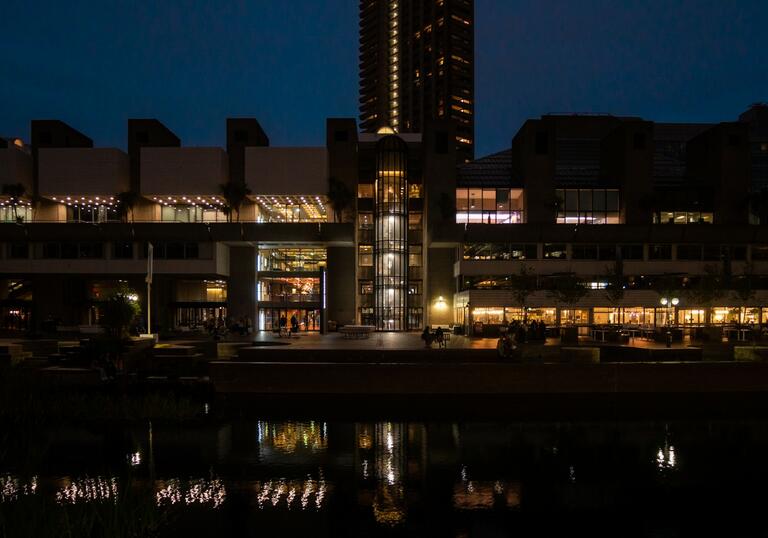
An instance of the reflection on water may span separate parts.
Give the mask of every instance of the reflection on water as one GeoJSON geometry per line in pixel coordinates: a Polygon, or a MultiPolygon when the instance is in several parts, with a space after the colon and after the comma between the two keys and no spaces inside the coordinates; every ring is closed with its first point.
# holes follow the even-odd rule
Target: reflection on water
{"type": "Polygon", "coordinates": [[[403,426],[389,422],[375,424],[374,447],[374,462],[377,483],[372,507],[374,516],[377,522],[384,525],[393,526],[401,524],[405,520],[406,510],[404,488],[401,481],[404,464],[404,456],[405,450],[402,432],[403,426]]]}
{"type": "MultiPolygon", "coordinates": [[[[138,428],[128,431],[58,431],[50,434],[54,448],[35,465],[30,461],[23,467],[47,473],[24,474],[11,462],[0,461],[7,473],[0,475],[0,510],[12,507],[26,497],[44,498],[63,506],[101,502],[122,505],[133,492],[159,512],[170,509],[184,517],[196,517],[194,525],[211,534],[229,520],[253,522],[256,528],[295,536],[313,528],[317,536],[338,536],[338,524],[346,530],[341,535],[430,535],[422,529],[433,526],[446,536],[474,536],[470,529],[478,523],[498,525],[497,536],[532,514],[625,513],[642,508],[657,518],[673,520],[687,509],[721,514],[760,500],[747,496],[748,486],[761,487],[768,481],[768,423],[670,423],[523,424],[382,422],[341,423],[318,421],[243,421],[197,425],[186,428],[138,428]],[[84,455],[85,467],[77,467],[71,455],[84,455]],[[716,500],[729,508],[711,505],[716,500]]],[[[557,526],[556,516],[545,523],[557,526]]]]}
{"type": "Polygon", "coordinates": [[[453,507],[458,510],[486,510],[496,508],[519,508],[521,497],[521,487],[519,482],[505,482],[500,480],[490,481],[479,481],[471,480],[466,466],[462,466],[460,475],[462,480],[454,486],[453,497],[453,507]]]}
{"type": "Polygon", "coordinates": [[[183,503],[187,505],[196,505],[207,506],[215,509],[220,507],[226,499],[227,491],[222,481],[217,478],[209,479],[191,479],[187,481],[182,481],[176,477],[165,482],[159,481],[157,485],[156,501],[157,506],[172,505],[183,503]]]}
{"type": "Polygon", "coordinates": [[[327,423],[318,424],[313,421],[307,422],[274,422],[258,421],[257,426],[257,436],[260,447],[267,449],[272,448],[282,453],[291,454],[299,450],[319,451],[327,449],[327,423]]]}
{"type": "Polygon", "coordinates": [[[327,490],[327,486],[323,476],[322,470],[319,470],[319,479],[315,480],[309,475],[305,481],[281,479],[277,480],[270,480],[264,483],[256,482],[254,487],[257,492],[257,505],[260,510],[266,507],[291,509],[300,506],[302,510],[313,508],[319,510],[323,508],[327,490]]]}
{"type": "Polygon", "coordinates": [[[72,504],[105,501],[117,502],[118,494],[118,482],[116,477],[108,477],[98,476],[94,478],[87,477],[79,478],[73,480],[68,477],[62,479],[63,486],[55,493],[56,502],[60,504],[72,504]]]}
{"type": "Polygon", "coordinates": [[[38,486],[38,476],[31,477],[28,481],[24,481],[17,477],[9,474],[0,477],[0,502],[5,502],[16,501],[21,497],[35,494],[38,486]]]}

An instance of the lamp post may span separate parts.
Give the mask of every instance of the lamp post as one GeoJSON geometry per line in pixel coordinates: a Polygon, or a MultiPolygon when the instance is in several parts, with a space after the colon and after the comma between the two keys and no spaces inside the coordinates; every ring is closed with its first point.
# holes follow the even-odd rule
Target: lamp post
{"type": "Polygon", "coordinates": [[[666,346],[670,348],[672,343],[671,320],[671,316],[674,312],[675,307],[679,304],[679,299],[676,297],[668,298],[663,296],[660,300],[661,305],[665,308],[666,322],[667,326],[666,339],[666,346]]]}

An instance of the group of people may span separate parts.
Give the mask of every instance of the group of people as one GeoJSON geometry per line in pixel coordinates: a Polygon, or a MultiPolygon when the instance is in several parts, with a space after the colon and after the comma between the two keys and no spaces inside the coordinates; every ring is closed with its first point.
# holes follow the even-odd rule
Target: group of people
{"type": "Polygon", "coordinates": [[[245,336],[252,333],[252,325],[250,317],[246,315],[238,319],[227,318],[226,322],[221,319],[209,318],[206,322],[206,330],[214,339],[218,339],[229,333],[245,336]]]}
{"type": "Polygon", "coordinates": [[[430,329],[429,326],[425,326],[424,330],[421,335],[421,339],[425,341],[426,347],[430,348],[433,343],[437,343],[439,347],[445,347],[445,340],[444,331],[442,327],[438,327],[433,333],[430,329]]]}
{"type": "Polygon", "coordinates": [[[505,321],[502,325],[501,332],[514,337],[516,342],[521,344],[530,341],[545,341],[547,324],[543,321],[532,320],[530,323],[527,321],[522,322],[518,320],[514,320],[509,324],[505,321]]]}
{"type": "MultiPolygon", "coordinates": [[[[294,315],[292,315],[290,321],[290,330],[289,334],[297,334],[299,331],[299,323],[297,317],[294,315]]],[[[279,318],[279,330],[282,336],[283,332],[288,332],[288,326],[287,328],[288,320],[284,315],[279,318]]]]}

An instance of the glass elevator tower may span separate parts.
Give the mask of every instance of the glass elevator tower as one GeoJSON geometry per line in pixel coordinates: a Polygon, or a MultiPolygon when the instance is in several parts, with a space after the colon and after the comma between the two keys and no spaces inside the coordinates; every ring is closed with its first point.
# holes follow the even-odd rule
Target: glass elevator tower
{"type": "Polygon", "coordinates": [[[406,330],[408,267],[408,200],[407,167],[408,153],[406,144],[397,136],[385,136],[378,142],[376,154],[375,188],[374,239],[374,312],[377,330],[392,331],[406,330]]]}

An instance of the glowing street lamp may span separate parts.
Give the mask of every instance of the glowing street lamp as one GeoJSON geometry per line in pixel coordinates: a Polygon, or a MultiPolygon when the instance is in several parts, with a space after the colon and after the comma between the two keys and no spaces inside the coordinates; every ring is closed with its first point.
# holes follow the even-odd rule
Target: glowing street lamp
{"type": "Polygon", "coordinates": [[[676,297],[668,298],[663,296],[660,300],[661,305],[665,307],[667,322],[666,347],[671,347],[672,339],[671,327],[672,321],[672,314],[674,313],[674,309],[679,303],[679,299],[676,297]]]}

